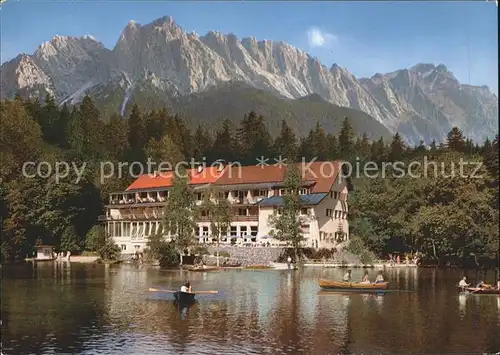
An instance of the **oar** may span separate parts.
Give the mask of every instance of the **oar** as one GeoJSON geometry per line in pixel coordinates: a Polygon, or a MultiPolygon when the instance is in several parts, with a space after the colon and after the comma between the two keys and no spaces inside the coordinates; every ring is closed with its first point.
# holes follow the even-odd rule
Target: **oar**
{"type": "MultiPolygon", "coordinates": [[[[179,291],[166,290],[153,288],[149,288],[149,291],[154,292],[160,292],[171,293],[175,293],[179,291]]],[[[218,294],[218,291],[216,290],[213,290],[209,291],[197,291],[191,293],[198,294],[218,294]]]]}

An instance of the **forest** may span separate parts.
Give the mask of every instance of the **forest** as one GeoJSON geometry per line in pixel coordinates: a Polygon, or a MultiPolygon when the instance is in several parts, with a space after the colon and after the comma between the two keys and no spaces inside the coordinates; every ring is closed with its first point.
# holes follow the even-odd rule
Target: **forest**
{"type": "Polygon", "coordinates": [[[384,165],[385,176],[363,175],[350,179],[349,218],[351,235],[379,257],[385,257],[390,253],[420,252],[425,262],[444,265],[493,266],[498,260],[499,247],[498,154],[498,138],[477,143],[467,139],[457,127],[451,129],[444,142],[412,147],[407,146],[398,132],[388,142],[382,138],[370,141],[368,133],[357,137],[347,116],[338,135],[327,134],[319,123],[309,132],[295,132],[283,119],[278,136],[270,135],[264,117],[253,111],[242,117],[238,126],[226,118],[219,129],[204,126],[190,127],[189,119],[170,114],[167,108],[145,112],[135,105],[126,119],[116,114],[105,118],[88,95],[77,106],[59,105],[49,96],[42,103],[17,97],[12,100],[5,100],[0,103],[0,144],[2,165],[0,169],[0,215],[2,227],[1,262],[22,259],[32,254],[34,244],[54,244],[57,250],[68,250],[77,253],[88,250],[98,215],[102,215],[110,193],[125,189],[133,179],[126,174],[101,180],[100,164],[104,161],[113,163],[126,162],[167,161],[172,163],[194,159],[209,164],[216,160],[237,161],[245,165],[255,165],[259,157],[295,157],[299,160],[342,160],[363,166],[375,162],[378,170],[384,165]],[[34,165],[23,171],[24,162],[42,162],[50,166],[63,162],[86,167],[80,177],[72,169],[65,179],[56,180],[56,176],[26,178],[27,172],[35,176],[34,165]],[[407,170],[412,163],[422,162],[410,173],[396,175],[395,162],[402,162],[407,170]],[[421,167],[430,160],[437,166],[430,174],[421,167]]]}

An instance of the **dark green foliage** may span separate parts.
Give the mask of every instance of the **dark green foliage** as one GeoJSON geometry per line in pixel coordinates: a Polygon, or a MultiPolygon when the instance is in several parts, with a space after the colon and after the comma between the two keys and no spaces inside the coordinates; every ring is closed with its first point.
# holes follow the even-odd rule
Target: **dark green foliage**
{"type": "MultiPolygon", "coordinates": [[[[414,148],[406,147],[398,134],[389,142],[387,132],[369,130],[374,127],[368,116],[335,108],[336,116],[330,112],[332,105],[307,98],[296,100],[269,99],[252,89],[231,92],[236,96],[247,94],[271,105],[255,105],[237,115],[226,116],[220,127],[200,125],[192,135],[190,128],[193,120],[185,121],[164,108],[142,113],[139,107],[130,107],[128,120],[116,115],[103,117],[92,100],[86,97],[80,105],[57,107],[49,96],[43,105],[38,101],[13,100],[0,102],[0,150],[2,162],[0,166],[0,212],[2,228],[2,260],[21,259],[32,255],[34,243],[53,244],[57,250],[69,250],[73,253],[86,249],[102,251],[109,259],[117,249],[115,245],[103,243],[103,231],[94,225],[108,201],[109,193],[124,190],[132,180],[127,169],[101,182],[99,165],[103,160],[115,163],[122,161],[145,163],[148,154],[158,160],[173,162],[194,157],[199,160],[206,156],[208,164],[218,159],[256,164],[255,158],[261,155],[278,156],[289,159],[351,160],[356,156],[362,163],[368,159],[380,164],[389,160],[422,161],[424,157],[449,165],[452,161],[458,166],[461,157],[467,161],[484,161],[480,179],[431,177],[419,179],[411,178],[362,178],[354,180],[355,190],[349,198],[351,234],[362,240],[364,247],[380,255],[398,251],[420,251],[426,259],[436,262],[484,263],[493,260],[498,249],[498,137],[479,146],[469,140],[456,128],[449,133],[445,144],[432,143],[428,149],[422,144],[414,148]],[[47,161],[53,167],[56,161],[72,163],[80,169],[86,164],[81,177],[71,169],[68,176],[59,181],[54,178],[26,177],[22,175],[23,164],[29,161],[47,161]],[[368,133],[359,138],[354,133],[361,133],[363,128],[368,133]],[[278,137],[272,142],[270,133],[278,137]],[[337,118],[347,116],[343,123],[337,118]],[[237,122],[238,132],[232,122],[237,122]]],[[[196,216],[191,190],[184,179],[176,179],[168,216],[168,229],[174,239],[166,254],[169,263],[190,247],[193,241],[196,216]]],[[[286,213],[276,220],[276,229],[295,246],[301,238],[299,221],[296,217],[298,202],[293,193],[285,196],[286,213]]],[[[286,183],[293,192],[301,180],[288,176],[286,183]]],[[[34,168],[30,167],[26,173],[34,173],[34,168]]]]}
{"type": "Polygon", "coordinates": [[[304,238],[301,227],[305,220],[300,214],[301,207],[302,207],[299,193],[299,189],[302,183],[301,176],[296,164],[289,164],[286,169],[284,184],[286,193],[283,197],[283,205],[281,214],[276,213],[270,217],[269,222],[273,229],[271,233],[276,239],[287,242],[294,250],[295,254],[295,261],[298,261],[300,256],[299,251],[302,245],[304,238]]]}
{"type": "Polygon", "coordinates": [[[108,238],[107,237],[104,243],[98,250],[100,257],[104,260],[116,260],[119,258],[120,254],[120,248],[116,245],[112,239],[108,238]]]}

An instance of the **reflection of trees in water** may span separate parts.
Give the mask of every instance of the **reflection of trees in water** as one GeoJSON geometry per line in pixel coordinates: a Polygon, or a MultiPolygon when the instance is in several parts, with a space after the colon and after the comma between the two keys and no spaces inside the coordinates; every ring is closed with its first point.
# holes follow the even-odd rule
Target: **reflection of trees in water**
{"type": "Polygon", "coordinates": [[[85,342],[95,334],[99,334],[103,324],[103,311],[102,307],[104,294],[102,285],[91,281],[98,276],[102,277],[102,268],[80,267],[63,262],[58,264],[52,263],[38,263],[4,267],[2,283],[2,347],[5,354],[39,353],[48,351],[56,353],[76,353],[85,350],[85,342]]]}

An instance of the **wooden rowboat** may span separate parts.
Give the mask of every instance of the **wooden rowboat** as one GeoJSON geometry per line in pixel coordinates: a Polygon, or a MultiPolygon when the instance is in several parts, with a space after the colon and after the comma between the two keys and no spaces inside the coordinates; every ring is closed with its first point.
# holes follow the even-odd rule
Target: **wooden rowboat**
{"type": "Polygon", "coordinates": [[[175,302],[176,301],[183,304],[189,304],[195,302],[195,293],[191,293],[178,291],[174,293],[175,302]]]}
{"type": "Polygon", "coordinates": [[[467,287],[466,290],[467,291],[472,294],[481,294],[496,295],[500,295],[500,290],[492,288],[477,288],[467,287]]]}
{"type": "Polygon", "coordinates": [[[319,286],[324,289],[335,290],[341,290],[364,291],[371,290],[375,291],[380,290],[387,290],[389,282],[377,283],[372,283],[368,284],[353,282],[344,282],[321,279],[319,281],[319,286]]]}

